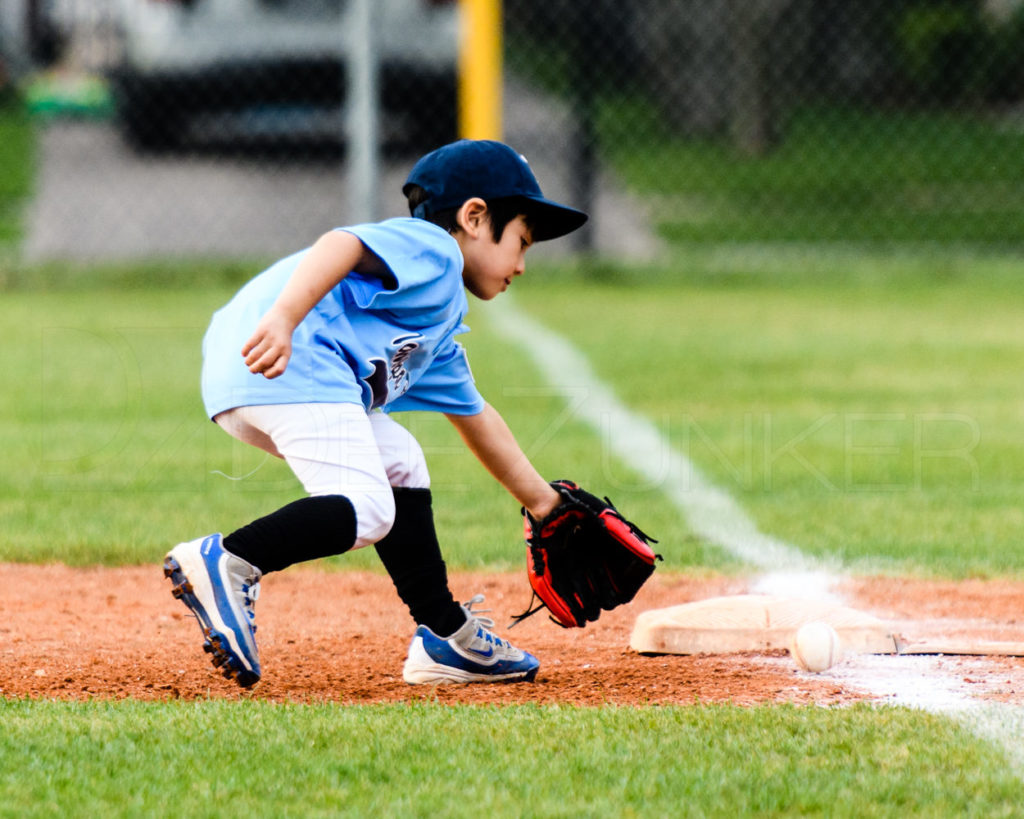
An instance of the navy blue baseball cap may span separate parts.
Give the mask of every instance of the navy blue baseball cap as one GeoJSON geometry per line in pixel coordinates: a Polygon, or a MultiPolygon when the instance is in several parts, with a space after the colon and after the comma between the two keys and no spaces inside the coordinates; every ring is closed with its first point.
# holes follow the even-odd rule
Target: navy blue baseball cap
{"type": "Polygon", "coordinates": [[[584,224],[589,217],[585,213],[545,198],[526,159],[512,148],[498,141],[463,139],[441,147],[423,156],[414,166],[402,189],[407,196],[410,186],[418,185],[430,195],[414,209],[412,216],[423,218],[447,209],[460,207],[469,198],[480,197],[486,201],[515,197],[527,200],[527,212],[534,222],[533,241],[541,241],[556,238],[572,232],[584,224]]]}

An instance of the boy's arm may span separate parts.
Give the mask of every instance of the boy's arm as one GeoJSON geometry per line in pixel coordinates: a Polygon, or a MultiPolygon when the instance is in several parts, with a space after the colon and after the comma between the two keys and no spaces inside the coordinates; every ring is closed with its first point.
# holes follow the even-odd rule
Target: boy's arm
{"type": "Polygon", "coordinates": [[[492,406],[486,404],[484,410],[476,415],[447,415],[471,451],[491,474],[538,520],[547,516],[561,501],[560,496],[536,470],[522,451],[504,420],[492,406]]]}
{"type": "Polygon", "coordinates": [[[259,322],[253,334],[243,347],[241,353],[250,371],[255,374],[261,373],[267,378],[275,378],[284,372],[290,357],[292,334],[297,326],[320,300],[352,271],[384,277],[388,275],[387,268],[355,235],[342,231],[331,231],[320,237],[297,267],[274,304],[259,322]]]}

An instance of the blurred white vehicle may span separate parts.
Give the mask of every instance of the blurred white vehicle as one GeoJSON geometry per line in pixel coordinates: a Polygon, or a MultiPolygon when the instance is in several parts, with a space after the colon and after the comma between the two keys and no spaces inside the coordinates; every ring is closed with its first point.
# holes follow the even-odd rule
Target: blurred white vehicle
{"type": "MultiPolygon", "coordinates": [[[[227,145],[254,144],[336,143],[342,139],[347,66],[352,42],[348,0],[118,0],[117,20],[123,55],[111,77],[120,128],[125,138],[138,149],[160,149],[197,141],[227,145]]],[[[457,9],[454,0],[374,0],[381,103],[381,139],[386,150],[425,150],[454,138],[456,127],[456,90],[457,9]]]]}

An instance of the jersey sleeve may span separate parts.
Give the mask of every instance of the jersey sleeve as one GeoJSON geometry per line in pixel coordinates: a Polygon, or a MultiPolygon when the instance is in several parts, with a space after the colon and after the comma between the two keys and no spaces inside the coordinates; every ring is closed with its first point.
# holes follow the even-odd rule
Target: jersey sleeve
{"type": "Polygon", "coordinates": [[[475,385],[464,348],[458,342],[452,342],[448,350],[435,358],[431,365],[404,394],[386,406],[386,411],[429,411],[460,415],[474,415],[483,411],[485,403],[475,385]]]}
{"type": "Polygon", "coordinates": [[[391,275],[391,281],[356,273],[350,274],[342,283],[358,308],[372,310],[386,309],[399,314],[422,314],[432,322],[465,301],[462,289],[462,256],[456,241],[442,229],[421,219],[399,218],[377,223],[357,225],[339,229],[353,234],[384,263],[391,275]]]}

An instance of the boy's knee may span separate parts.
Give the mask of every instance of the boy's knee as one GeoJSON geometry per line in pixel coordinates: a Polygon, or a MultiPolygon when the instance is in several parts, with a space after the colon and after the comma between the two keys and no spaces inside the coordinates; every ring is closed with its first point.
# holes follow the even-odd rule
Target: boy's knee
{"type": "Polygon", "coordinates": [[[360,494],[352,496],[351,500],[356,513],[356,538],[354,548],[360,548],[375,543],[387,535],[395,521],[395,506],[394,497],[389,485],[386,491],[360,494]]]}
{"type": "Polygon", "coordinates": [[[420,460],[404,463],[389,470],[389,478],[393,486],[411,489],[421,489],[425,490],[430,488],[430,477],[425,460],[421,458],[420,460]]]}

